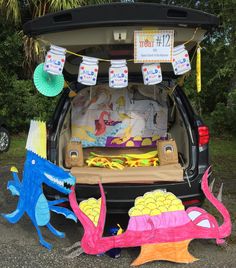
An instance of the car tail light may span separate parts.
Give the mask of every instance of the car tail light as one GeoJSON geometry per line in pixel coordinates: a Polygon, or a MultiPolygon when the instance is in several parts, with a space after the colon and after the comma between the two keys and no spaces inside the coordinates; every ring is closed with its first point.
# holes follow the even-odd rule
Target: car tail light
{"type": "Polygon", "coordinates": [[[210,136],[208,127],[203,125],[204,126],[199,126],[198,128],[199,142],[199,146],[202,146],[209,143],[210,136]]]}
{"type": "Polygon", "coordinates": [[[196,205],[202,202],[198,199],[192,199],[194,200],[183,201],[183,205],[185,206],[196,205]]]}

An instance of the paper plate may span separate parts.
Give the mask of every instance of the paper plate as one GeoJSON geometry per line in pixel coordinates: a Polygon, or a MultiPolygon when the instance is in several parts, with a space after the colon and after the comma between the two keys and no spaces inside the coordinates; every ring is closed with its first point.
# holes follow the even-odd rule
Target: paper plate
{"type": "Polygon", "coordinates": [[[44,63],[40,63],[36,68],[34,72],[33,79],[35,85],[38,91],[42,94],[46,96],[51,97],[58,95],[63,89],[64,85],[64,76],[62,75],[54,75],[50,74],[45,71],[44,70],[44,63]]]}

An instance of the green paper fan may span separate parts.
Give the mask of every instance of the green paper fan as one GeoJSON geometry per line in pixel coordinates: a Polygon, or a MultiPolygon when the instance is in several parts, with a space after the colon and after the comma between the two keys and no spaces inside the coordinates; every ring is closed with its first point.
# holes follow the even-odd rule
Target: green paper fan
{"type": "Polygon", "coordinates": [[[42,94],[46,96],[51,97],[58,95],[63,89],[64,85],[64,76],[62,75],[54,75],[50,74],[45,71],[44,70],[44,63],[40,63],[36,68],[34,72],[33,79],[35,85],[38,91],[42,94]]]}

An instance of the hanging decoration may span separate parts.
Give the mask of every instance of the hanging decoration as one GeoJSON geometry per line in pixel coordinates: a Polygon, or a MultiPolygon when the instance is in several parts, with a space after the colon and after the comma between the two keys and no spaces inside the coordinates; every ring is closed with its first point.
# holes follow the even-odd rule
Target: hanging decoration
{"type": "Polygon", "coordinates": [[[78,77],[77,81],[82,84],[90,86],[93,85],[95,85],[97,81],[98,69],[98,58],[86,57],[84,55],[82,63],[80,64],[78,77]]]}
{"type": "Polygon", "coordinates": [[[111,65],[109,69],[109,87],[114,88],[122,88],[127,87],[128,83],[128,69],[126,60],[111,60],[111,65]]]}
{"type": "Polygon", "coordinates": [[[201,48],[202,47],[198,46],[197,51],[196,66],[196,79],[197,91],[198,93],[201,92],[201,48]]]}
{"type": "Polygon", "coordinates": [[[174,35],[174,30],[144,30],[140,31],[134,31],[134,63],[145,63],[168,62],[172,62],[173,55],[174,35]]]}
{"type": "Polygon", "coordinates": [[[160,63],[155,63],[153,64],[143,64],[142,67],[142,71],[144,83],[146,85],[154,85],[159,83],[162,82],[162,75],[160,63]]]}
{"type": "MultiPolygon", "coordinates": [[[[172,63],[173,68],[175,75],[181,75],[191,70],[191,65],[188,52],[185,47],[186,44],[193,41],[198,30],[198,28],[196,28],[191,38],[183,44],[175,47],[173,47],[174,41],[174,30],[143,31],[134,31],[134,58],[125,60],[114,60],[90,57],[73,52],[61,47],[51,44],[45,40],[37,39],[46,45],[50,45],[50,49],[47,53],[43,66],[44,74],[41,66],[34,72],[34,81],[37,88],[40,92],[46,96],[55,96],[60,93],[63,88],[61,85],[62,83],[62,74],[66,58],[66,53],[82,58],[82,62],[79,68],[77,81],[82,84],[90,86],[95,85],[96,86],[99,66],[99,62],[110,62],[111,64],[109,71],[109,88],[125,88],[128,84],[128,71],[127,62],[140,63],[144,63],[142,67],[143,80],[145,85],[154,85],[162,82],[162,75],[160,63],[172,63]],[[145,58],[139,59],[138,60],[138,54],[145,58]],[[52,76],[46,76],[46,73],[52,76]]],[[[197,60],[197,91],[201,92],[200,61],[200,47],[199,45],[197,60]]]]}
{"type": "Polygon", "coordinates": [[[173,66],[174,71],[175,75],[181,75],[191,70],[191,65],[190,63],[188,51],[185,48],[185,44],[174,47],[173,58],[172,66],[173,66]]]}
{"type": "Polygon", "coordinates": [[[62,75],[62,72],[64,67],[66,56],[65,57],[66,49],[58,46],[52,45],[51,44],[50,49],[47,53],[45,59],[44,70],[49,73],[55,75],[62,75]]]}
{"type": "Polygon", "coordinates": [[[39,92],[45,96],[49,97],[53,97],[59,94],[62,90],[64,86],[64,79],[63,75],[54,75],[44,71],[44,63],[40,63],[36,68],[33,75],[33,80],[36,87],[39,92]]]}
{"type": "MultiPolygon", "coordinates": [[[[188,252],[188,246],[192,239],[216,239],[216,243],[220,244],[224,243],[224,239],[230,235],[232,227],[230,216],[228,211],[220,201],[214,197],[209,188],[208,183],[209,171],[209,167],[204,174],[201,185],[203,191],[206,197],[222,215],[224,220],[223,224],[219,226],[215,218],[204,210],[197,207],[188,208],[186,211],[181,201],[173,193],[165,192],[158,190],[146,193],[142,196],[135,199],[134,207],[130,209],[129,214],[130,218],[125,232],[116,236],[102,237],[106,218],[106,200],[104,190],[100,182],[99,183],[101,198],[97,199],[91,198],[78,204],[73,185],[72,191],[69,195],[70,205],[83,226],[84,230],[84,234],[78,248],[75,252],[70,253],[69,257],[74,257],[78,256],[82,253],[97,255],[108,251],[113,248],[120,248],[141,246],[141,251],[139,255],[132,265],[137,266],[152,261],[159,260],[163,260],[181,263],[191,263],[198,260],[188,252]]],[[[79,245],[78,242],[70,248],[72,249],[79,245]]]]}

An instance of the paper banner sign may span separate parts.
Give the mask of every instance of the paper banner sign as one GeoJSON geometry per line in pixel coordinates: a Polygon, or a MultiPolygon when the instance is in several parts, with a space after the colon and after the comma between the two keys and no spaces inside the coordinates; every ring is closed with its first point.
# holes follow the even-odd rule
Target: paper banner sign
{"type": "Polygon", "coordinates": [[[65,57],[66,49],[64,48],[52,45],[50,46],[50,50],[48,51],[45,59],[44,70],[45,71],[51,74],[56,75],[61,75],[64,67],[65,61],[65,57]]]}
{"type": "Polygon", "coordinates": [[[188,51],[186,50],[184,45],[180,45],[174,48],[173,59],[172,65],[174,70],[175,75],[181,75],[191,70],[191,65],[190,63],[188,51]]]}
{"type": "Polygon", "coordinates": [[[123,88],[128,86],[128,70],[126,60],[111,60],[111,65],[109,69],[109,87],[114,88],[123,88]]]}
{"type": "Polygon", "coordinates": [[[98,59],[90,57],[83,57],[83,60],[81,64],[80,65],[78,77],[77,81],[82,84],[87,85],[95,85],[97,81],[98,69],[98,59]]]}
{"type": "Polygon", "coordinates": [[[155,31],[134,31],[134,63],[146,63],[167,62],[172,62],[173,51],[174,37],[174,30],[157,30],[155,31]]]}
{"type": "Polygon", "coordinates": [[[163,80],[162,79],[161,67],[159,63],[154,63],[156,64],[143,64],[142,67],[142,71],[144,83],[146,85],[154,85],[159,83],[163,80]]]}

